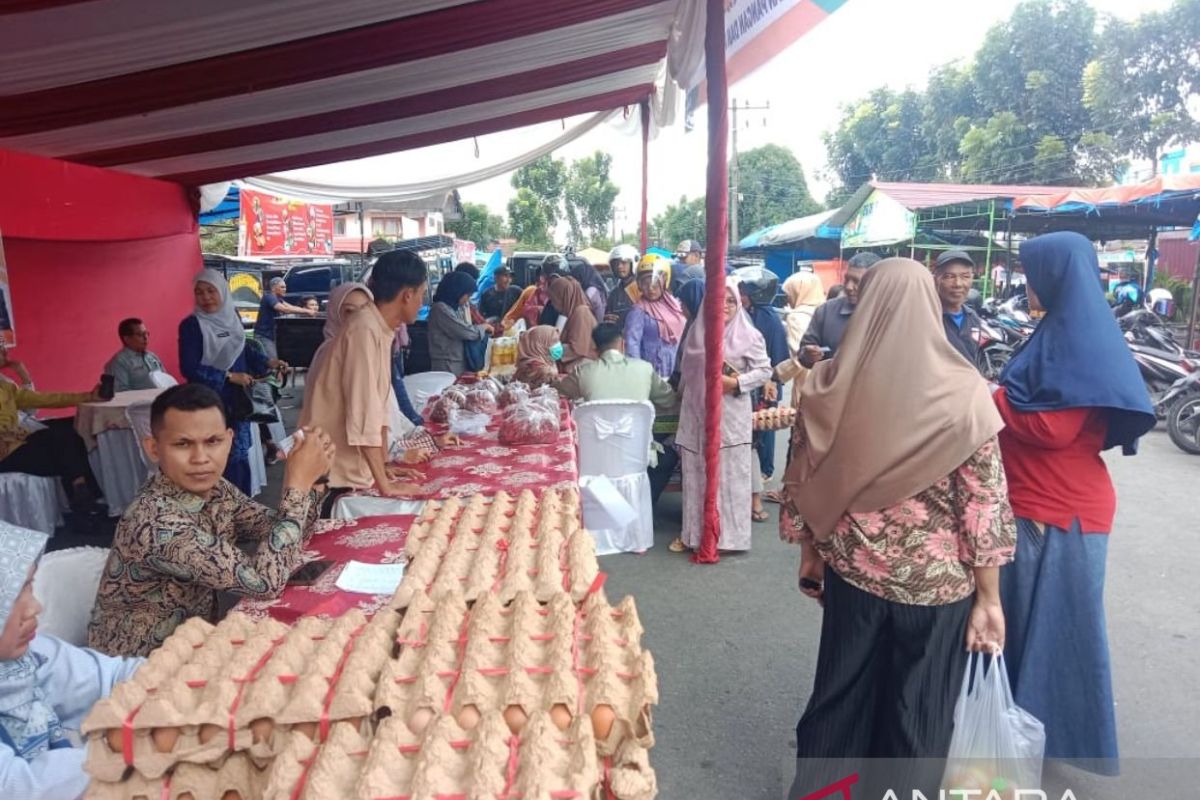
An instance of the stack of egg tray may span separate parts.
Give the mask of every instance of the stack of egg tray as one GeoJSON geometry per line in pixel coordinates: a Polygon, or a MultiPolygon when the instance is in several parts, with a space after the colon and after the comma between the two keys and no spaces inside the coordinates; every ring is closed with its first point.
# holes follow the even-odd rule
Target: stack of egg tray
{"type": "Polygon", "coordinates": [[[420,592],[405,609],[385,609],[368,623],[358,610],[333,621],[305,617],[290,629],[274,621],[253,622],[236,613],[215,627],[196,619],[180,627],[134,676],[97,705],[83,727],[88,736],[89,800],[444,800],[448,798],[652,800],[658,789],[647,751],[653,744],[650,708],[659,699],[653,659],[641,646],[642,627],[631,597],[613,609],[596,582],[580,604],[560,588],[542,603],[535,591],[519,591],[508,605],[490,592],[469,608],[461,591],[448,591],[437,599],[420,592]]]}
{"type": "Polygon", "coordinates": [[[514,497],[501,491],[493,499],[478,495],[465,499],[453,497],[443,501],[430,501],[409,533],[406,544],[408,563],[402,583],[391,605],[403,609],[421,594],[437,599],[449,593],[461,593],[470,604],[485,594],[495,594],[506,605],[521,591],[531,591],[543,603],[563,590],[577,603],[582,601],[600,576],[593,536],[582,528],[578,490],[547,490],[539,495],[527,490],[514,497]]]}

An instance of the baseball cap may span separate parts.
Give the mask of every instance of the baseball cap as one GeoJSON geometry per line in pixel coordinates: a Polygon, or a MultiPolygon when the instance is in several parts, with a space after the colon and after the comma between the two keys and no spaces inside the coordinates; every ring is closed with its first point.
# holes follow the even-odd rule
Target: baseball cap
{"type": "Polygon", "coordinates": [[[693,252],[698,253],[704,253],[704,248],[698,240],[691,239],[681,241],[675,252],[682,253],[689,253],[693,252]]]}
{"type": "Polygon", "coordinates": [[[511,275],[512,273],[510,269],[506,266],[499,266],[494,270],[493,275],[511,275]]]}
{"type": "Polygon", "coordinates": [[[976,266],[974,261],[966,251],[960,250],[948,250],[939,255],[935,263],[935,270],[940,269],[954,263],[964,263],[973,268],[976,266]]]}

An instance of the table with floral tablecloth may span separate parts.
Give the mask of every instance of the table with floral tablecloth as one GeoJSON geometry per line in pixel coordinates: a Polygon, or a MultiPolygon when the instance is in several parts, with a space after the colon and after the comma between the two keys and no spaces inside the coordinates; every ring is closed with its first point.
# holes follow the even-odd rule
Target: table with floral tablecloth
{"type": "MultiPolygon", "coordinates": [[[[498,437],[498,421],[494,420],[483,435],[463,436],[460,446],[443,448],[425,464],[413,467],[423,474],[417,482],[423,489],[414,499],[444,499],[451,496],[494,495],[500,491],[516,494],[527,489],[539,492],[549,488],[560,489],[578,485],[579,469],[576,428],[565,401],[562,406],[561,427],[556,441],[548,444],[502,445],[498,437]]],[[[354,518],[357,498],[372,498],[373,503],[357,505],[367,510],[359,513],[381,513],[378,492],[373,488],[344,496],[339,500],[335,517],[354,518]]],[[[410,504],[397,499],[396,512],[411,511],[410,504]]],[[[445,432],[445,428],[430,425],[431,432],[438,434],[445,432]]]]}
{"type": "Polygon", "coordinates": [[[270,600],[242,599],[234,609],[255,618],[270,617],[289,624],[302,616],[314,615],[336,617],[353,608],[359,608],[369,615],[386,605],[392,594],[372,595],[347,592],[336,588],[336,582],[345,564],[352,560],[370,564],[396,563],[404,560],[404,547],[408,531],[416,518],[410,515],[365,517],[355,520],[321,520],[315,523],[315,529],[306,549],[306,561],[325,560],[336,562],[309,586],[288,585],[280,597],[270,600]]]}

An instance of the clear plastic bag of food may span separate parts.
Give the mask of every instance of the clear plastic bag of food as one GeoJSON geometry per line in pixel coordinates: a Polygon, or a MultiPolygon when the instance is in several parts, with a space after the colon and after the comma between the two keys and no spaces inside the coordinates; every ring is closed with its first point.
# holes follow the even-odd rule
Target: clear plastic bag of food
{"type": "Polygon", "coordinates": [[[1014,702],[1002,654],[991,656],[973,653],[969,659],[954,714],[955,725],[943,781],[943,788],[949,794],[966,792],[979,797],[995,795],[1002,798],[1018,797],[1021,790],[1032,790],[1040,788],[1045,742],[1044,725],[1014,702]]]}
{"type": "Polygon", "coordinates": [[[490,415],[471,411],[460,408],[454,408],[449,415],[449,432],[461,436],[468,436],[484,434],[491,419],[490,415]]]}
{"type": "Polygon", "coordinates": [[[557,408],[551,411],[539,404],[532,402],[509,407],[503,414],[498,434],[500,443],[509,445],[550,444],[556,442],[559,432],[559,417],[557,408]]]}
{"type": "Polygon", "coordinates": [[[506,408],[510,406],[526,402],[530,399],[530,390],[527,384],[519,381],[513,381],[502,390],[498,398],[498,404],[500,408],[506,408]]]}
{"type": "Polygon", "coordinates": [[[482,389],[476,388],[468,393],[463,408],[466,410],[479,413],[492,414],[496,412],[497,408],[497,395],[492,392],[488,389],[482,389]]]}

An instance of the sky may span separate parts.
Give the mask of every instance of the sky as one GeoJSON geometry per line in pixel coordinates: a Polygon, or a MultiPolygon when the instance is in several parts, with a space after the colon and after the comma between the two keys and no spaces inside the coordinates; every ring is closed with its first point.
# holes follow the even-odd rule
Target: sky
{"type": "MultiPolygon", "coordinates": [[[[970,59],[992,25],[1009,17],[1018,0],[848,0],[836,13],[750,76],[730,88],[730,98],[740,104],[769,105],[769,110],[739,114],[738,151],[773,142],[790,148],[802,164],[813,196],[821,201],[829,188],[821,133],[836,126],[841,105],[851,102],[878,86],[922,88],[931,69],[939,64],[970,59]]],[[[552,139],[563,132],[563,121],[480,137],[478,158],[473,140],[287,173],[304,179],[340,184],[396,184],[482,168],[552,139]]],[[[681,112],[675,126],[662,132],[651,142],[649,202],[651,218],[685,195],[692,198],[704,194],[706,139],[701,109],[696,130],[684,133],[681,112]]],[[[641,174],[640,137],[606,124],[556,151],[554,155],[569,161],[602,149],[613,156],[612,179],[622,189],[617,201],[617,232],[637,230],[641,174]]],[[[482,203],[503,216],[512,191],[508,175],[459,188],[463,201],[482,203]]],[[[1171,0],[1090,0],[1098,12],[1125,18],[1167,7],[1171,0]]]]}

